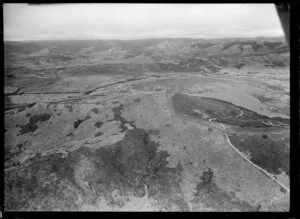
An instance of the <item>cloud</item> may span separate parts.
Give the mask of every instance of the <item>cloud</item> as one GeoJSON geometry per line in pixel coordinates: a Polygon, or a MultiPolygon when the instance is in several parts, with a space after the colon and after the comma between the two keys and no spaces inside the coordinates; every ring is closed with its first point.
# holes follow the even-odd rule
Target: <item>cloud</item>
{"type": "Polygon", "coordinates": [[[48,39],[74,39],[97,38],[129,39],[136,38],[165,37],[188,37],[201,36],[209,38],[229,37],[270,36],[284,35],[274,5],[270,4],[64,4],[42,5],[10,4],[4,4],[4,39],[7,40],[21,39],[25,40],[48,39]]]}

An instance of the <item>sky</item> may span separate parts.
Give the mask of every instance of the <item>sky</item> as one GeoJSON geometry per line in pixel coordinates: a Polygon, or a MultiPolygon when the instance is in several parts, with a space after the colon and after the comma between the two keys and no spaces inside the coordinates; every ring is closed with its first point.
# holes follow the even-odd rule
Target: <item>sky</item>
{"type": "Polygon", "coordinates": [[[3,8],[4,16],[4,41],[13,40],[19,41],[28,40],[49,40],[72,39],[132,39],[155,38],[181,37],[200,38],[256,37],[261,36],[285,36],[277,14],[275,5],[271,4],[93,4],[61,4],[39,5],[17,4],[4,4],[3,8]]]}

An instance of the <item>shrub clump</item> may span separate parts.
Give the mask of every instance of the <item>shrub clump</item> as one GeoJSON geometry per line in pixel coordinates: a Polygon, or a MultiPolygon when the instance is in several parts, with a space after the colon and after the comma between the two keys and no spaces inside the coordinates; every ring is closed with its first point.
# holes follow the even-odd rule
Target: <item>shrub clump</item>
{"type": "Polygon", "coordinates": [[[93,108],[92,111],[93,113],[98,114],[99,112],[100,111],[96,108],[93,108]]]}
{"type": "Polygon", "coordinates": [[[94,126],[98,128],[100,128],[102,125],[104,123],[99,121],[95,123],[94,126]]]}
{"type": "Polygon", "coordinates": [[[268,135],[264,134],[263,133],[262,138],[267,139],[268,137],[268,135]]]}
{"type": "Polygon", "coordinates": [[[94,137],[98,137],[104,134],[103,132],[98,132],[94,134],[94,137]]]}
{"type": "Polygon", "coordinates": [[[42,121],[40,122],[46,121],[50,119],[51,115],[47,113],[42,113],[44,114],[34,115],[31,117],[30,118],[30,123],[36,123],[40,121],[42,121]]]}
{"type": "Polygon", "coordinates": [[[66,105],[65,107],[67,108],[69,112],[73,112],[73,108],[72,105],[66,105]]]}
{"type": "Polygon", "coordinates": [[[30,132],[34,132],[38,127],[36,124],[39,122],[43,122],[49,120],[51,116],[51,115],[47,113],[43,113],[43,114],[34,115],[30,117],[29,121],[30,122],[25,125],[21,125],[20,135],[21,133],[22,135],[30,132]]]}
{"type": "Polygon", "coordinates": [[[83,122],[89,119],[90,117],[90,115],[87,115],[86,118],[82,119],[78,119],[78,120],[73,123],[75,124],[73,124],[75,129],[77,129],[78,126],[83,122]]]}

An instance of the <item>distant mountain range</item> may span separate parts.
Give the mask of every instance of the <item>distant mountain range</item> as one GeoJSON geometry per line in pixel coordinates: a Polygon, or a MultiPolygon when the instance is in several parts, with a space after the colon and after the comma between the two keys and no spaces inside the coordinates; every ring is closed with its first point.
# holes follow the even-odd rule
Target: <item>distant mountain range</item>
{"type": "Polygon", "coordinates": [[[124,74],[149,72],[197,72],[201,71],[211,73],[215,73],[224,68],[235,68],[239,69],[251,66],[258,67],[283,68],[289,66],[289,47],[283,37],[260,37],[256,38],[214,39],[210,40],[206,39],[173,38],[163,39],[129,40],[74,40],[52,41],[28,41],[18,42],[4,42],[6,76],[21,69],[52,68],[62,67],[67,68],[76,66],[86,69],[81,74],[124,74]]]}

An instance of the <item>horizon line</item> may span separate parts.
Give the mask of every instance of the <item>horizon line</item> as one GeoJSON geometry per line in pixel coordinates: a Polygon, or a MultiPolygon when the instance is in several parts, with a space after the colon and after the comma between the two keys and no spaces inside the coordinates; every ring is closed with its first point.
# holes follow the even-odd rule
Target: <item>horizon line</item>
{"type": "Polygon", "coordinates": [[[96,40],[94,41],[101,40],[107,41],[112,40],[122,41],[139,40],[151,40],[170,39],[193,39],[198,40],[196,39],[203,40],[214,40],[233,39],[248,39],[267,38],[285,38],[284,34],[279,36],[266,36],[246,37],[240,37],[238,36],[234,37],[223,37],[215,38],[195,37],[159,37],[139,38],[125,38],[127,39],[121,38],[82,38],[74,39],[70,38],[54,39],[11,39],[5,40],[4,38],[4,42],[26,42],[45,41],[82,41],[86,40],[91,41],[96,40]]]}

